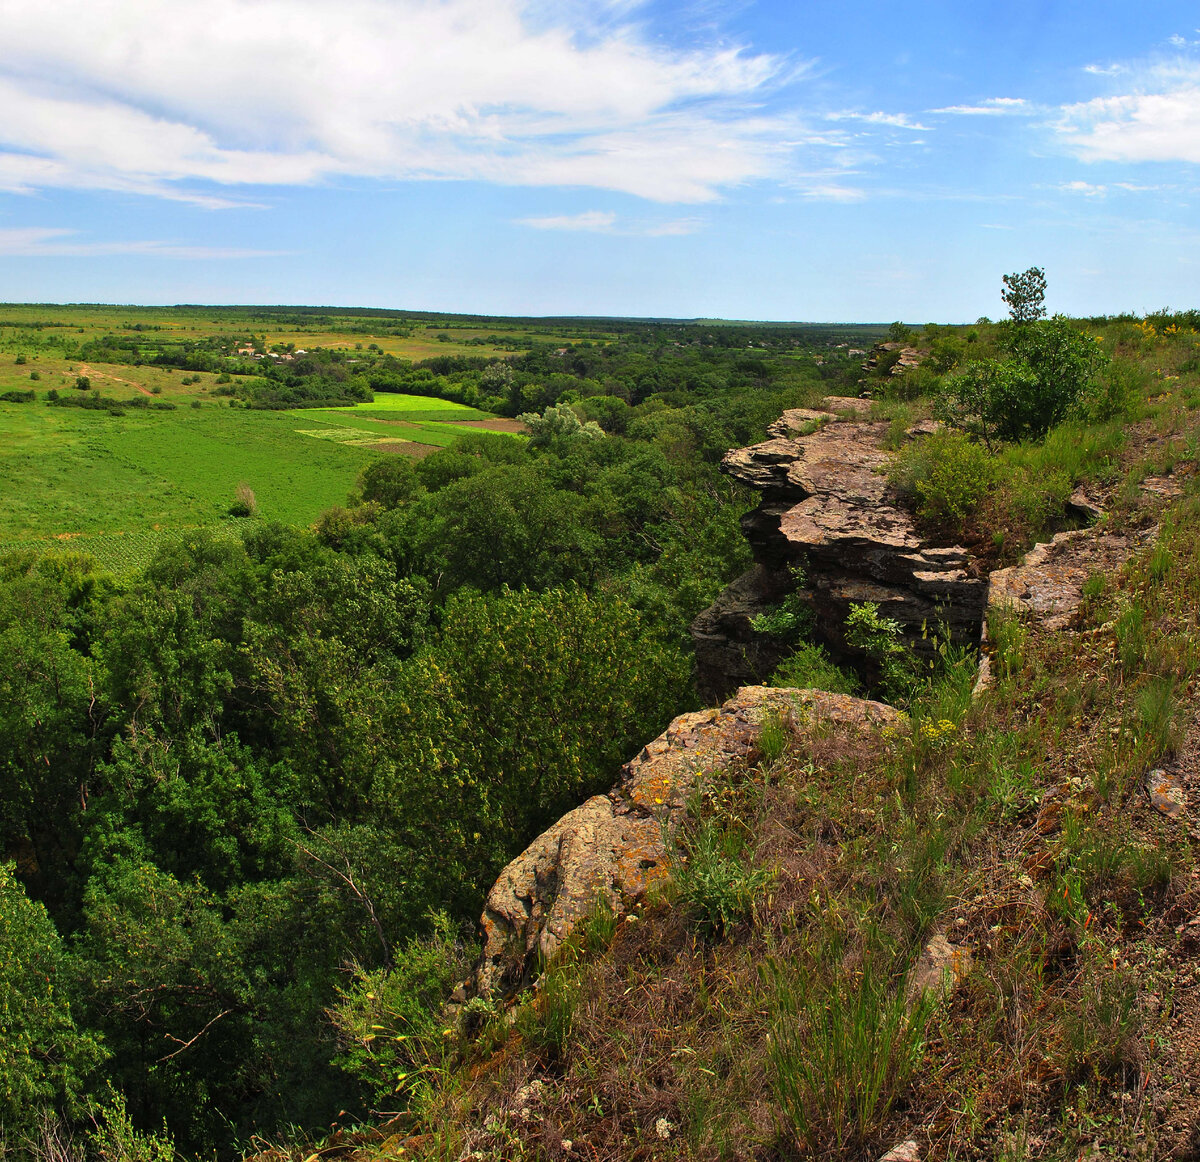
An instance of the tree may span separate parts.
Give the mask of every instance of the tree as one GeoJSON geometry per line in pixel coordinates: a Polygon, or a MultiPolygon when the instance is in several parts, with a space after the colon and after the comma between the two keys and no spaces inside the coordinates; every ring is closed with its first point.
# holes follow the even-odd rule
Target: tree
{"type": "Polygon", "coordinates": [[[534,412],[519,414],[517,419],[529,427],[531,435],[531,444],[536,447],[557,447],[573,439],[602,439],[605,431],[594,421],[583,423],[568,404],[547,406],[541,416],[534,412]]]}
{"type": "Polygon", "coordinates": [[[1018,324],[1031,323],[1046,316],[1045,301],[1046,281],[1044,269],[1036,267],[1031,267],[1022,273],[1015,273],[1004,275],[1002,280],[1005,288],[1002,292],[1002,299],[1008,305],[1012,319],[1018,324]]]}
{"type": "Polygon", "coordinates": [[[2,1134],[28,1128],[47,1103],[69,1106],[80,1097],[85,1077],[105,1055],[92,1035],[77,1029],[64,986],[64,954],[59,937],[43,906],[30,900],[15,877],[13,864],[0,864],[0,1152],[6,1153],[2,1134]]]}

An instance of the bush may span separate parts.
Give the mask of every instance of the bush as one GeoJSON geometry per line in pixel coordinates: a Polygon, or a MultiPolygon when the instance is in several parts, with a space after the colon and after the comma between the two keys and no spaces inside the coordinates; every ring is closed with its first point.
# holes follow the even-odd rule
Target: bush
{"type": "Polygon", "coordinates": [[[995,481],[995,467],[986,450],[960,432],[940,432],[902,448],[891,469],[890,480],[900,492],[914,502],[919,518],[945,534],[960,535],[966,521],[976,513],[995,481]]]}
{"type": "Polygon", "coordinates": [[[376,1103],[395,1101],[395,1095],[427,1084],[430,1076],[439,1073],[448,1048],[441,1013],[451,988],[466,975],[477,951],[457,940],[453,923],[443,912],[433,915],[430,935],[412,940],[394,952],[393,966],[370,972],[357,971],[354,983],[340,992],[337,1003],[327,1012],[336,1031],[339,1051],[334,1064],[367,1087],[376,1103]]]}
{"type": "Polygon", "coordinates": [[[1100,376],[1081,397],[1078,403],[1078,410],[1083,418],[1090,422],[1102,422],[1130,415],[1144,397],[1151,380],[1150,373],[1139,364],[1128,360],[1110,362],[1100,376]]]}
{"type": "Polygon", "coordinates": [[[935,414],[944,421],[983,439],[990,446],[993,440],[1015,441],[1040,437],[1068,416],[1093,387],[1096,373],[1104,358],[1094,342],[1086,335],[1075,330],[1065,318],[1058,316],[1050,320],[1020,325],[1008,324],[1002,342],[1012,358],[1001,361],[971,361],[962,371],[947,377],[935,403],[935,414]]]}
{"type": "Polygon", "coordinates": [[[723,828],[711,820],[700,820],[692,834],[681,842],[683,855],[674,868],[674,879],[683,901],[696,919],[702,932],[721,938],[728,935],[739,925],[750,920],[755,902],[768,885],[772,876],[766,869],[752,867],[748,860],[747,844],[744,831],[734,826],[723,828]]]}
{"type": "Polygon", "coordinates": [[[817,689],[835,693],[854,694],[859,687],[856,679],[839,668],[831,659],[822,646],[810,643],[801,643],[794,652],[777,666],[770,680],[771,685],[778,688],[817,689]]]}
{"type": "Polygon", "coordinates": [[[90,390],[91,388],[90,378],[84,374],[76,377],[74,386],[79,390],[84,391],[90,390]]]}
{"type": "Polygon", "coordinates": [[[862,652],[878,666],[881,691],[890,701],[905,702],[913,693],[917,677],[917,669],[914,656],[901,640],[901,623],[881,615],[878,604],[873,602],[853,603],[845,624],[846,640],[851,647],[862,652]]]}

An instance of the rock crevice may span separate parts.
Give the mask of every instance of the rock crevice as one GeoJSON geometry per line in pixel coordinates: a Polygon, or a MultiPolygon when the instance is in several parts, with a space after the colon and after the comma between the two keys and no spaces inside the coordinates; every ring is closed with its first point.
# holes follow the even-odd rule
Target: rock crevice
{"type": "Polygon", "coordinates": [[[978,645],[987,597],[987,579],[977,560],[962,546],[930,547],[920,535],[909,512],[898,504],[885,476],[890,454],[882,446],[889,424],[867,420],[868,400],[827,398],[820,409],[788,410],[769,430],[770,439],[752,447],[730,451],[722,462],[722,471],[764,495],[758,507],[742,520],[756,566],[737,580],[692,624],[701,693],[719,699],[740,683],[764,680],[786,652],[786,646],[754,631],[751,620],[797,588],[796,570],[803,570],[802,599],[813,608],[815,634],[839,660],[856,663],[841,631],[852,604],[877,602],[882,614],[899,622],[909,644],[920,652],[933,649],[930,634],[944,628],[955,643],[978,645]]]}

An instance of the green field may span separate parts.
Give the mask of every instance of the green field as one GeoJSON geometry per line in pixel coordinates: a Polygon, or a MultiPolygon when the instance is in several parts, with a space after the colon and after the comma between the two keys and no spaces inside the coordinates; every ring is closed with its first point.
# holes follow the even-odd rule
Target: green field
{"type": "Polygon", "coordinates": [[[531,341],[564,344],[588,340],[598,344],[611,341],[616,335],[593,324],[586,329],[569,321],[497,319],[366,313],[337,308],[322,311],[269,308],[146,307],[78,304],[68,305],[0,304],[0,347],[14,350],[30,345],[22,340],[58,335],[71,340],[83,341],[104,335],[135,332],[166,343],[238,334],[262,336],[268,344],[291,344],[300,349],[320,347],[352,350],[374,344],[382,351],[402,359],[419,360],[448,355],[486,356],[506,353],[512,345],[527,346],[531,341]]]}
{"type": "MultiPolygon", "coordinates": [[[[363,467],[391,445],[406,441],[431,448],[448,446],[466,430],[460,424],[490,418],[485,413],[437,398],[389,394],[364,407],[270,411],[233,408],[199,394],[207,385],[178,388],[178,377],[155,370],[168,383],[157,399],[177,404],[174,411],[130,409],[125,415],[45,405],[42,390],[34,403],[0,403],[0,549],[30,546],[87,551],[116,572],[137,567],[148,559],[160,538],[187,528],[237,526],[226,514],[243,482],[255,492],[259,518],[308,525],[330,506],[344,502],[363,467]]],[[[146,369],[113,367],[110,374],[123,381],[146,369]]],[[[119,383],[104,390],[122,399],[134,393],[119,383]]]]}

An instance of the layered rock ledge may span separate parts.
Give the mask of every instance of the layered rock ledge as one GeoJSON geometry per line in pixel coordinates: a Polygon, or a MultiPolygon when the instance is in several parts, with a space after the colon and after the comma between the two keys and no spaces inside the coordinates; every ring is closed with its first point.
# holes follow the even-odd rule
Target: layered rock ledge
{"type": "Polygon", "coordinates": [[[669,869],[672,835],[683,819],[689,800],[710,776],[755,756],[763,721],[775,716],[800,737],[826,731],[871,732],[903,726],[903,715],[882,703],[814,690],[791,690],[752,686],[741,689],[721,707],[682,715],[623,768],[620,780],[608,794],[594,796],[548,829],[503,870],[487,897],[481,924],[485,944],[472,987],[480,996],[511,994],[531,981],[540,963],[552,957],[582,918],[602,899],[620,911],[636,903],[669,869]]]}
{"type": "Polygon", "coordinates": [[[788,410],[769,430],[770,440],[726,454],[721,471],[764,494],[759,506],[742,520],[756,566],[732,584],[692,625],[701,693],[716,700],[740,683],[762,681],[787,651],[783,644],[753,630],[750,619],[777,606],[784,595],[796,590],[813,609],[816,634],[838,659],[855,661],[841,631],[852,603],[876,602],[882,614],[899,622],[910,645],[919,651],[932,650],[931,633],[944,628],[955,643],[975,646],[979,642],[987,595],[987,579],[977,561],[963,546],[930,547],[919,534],[909,513],[898,505],[884,474],[890,455],[881,445],[890,425],[865,419],[869,401],[835,397],[824,400],[821,409],[788,410]],[[803,569],[804,585],[797,591],[794,569],[803,569]]]}

